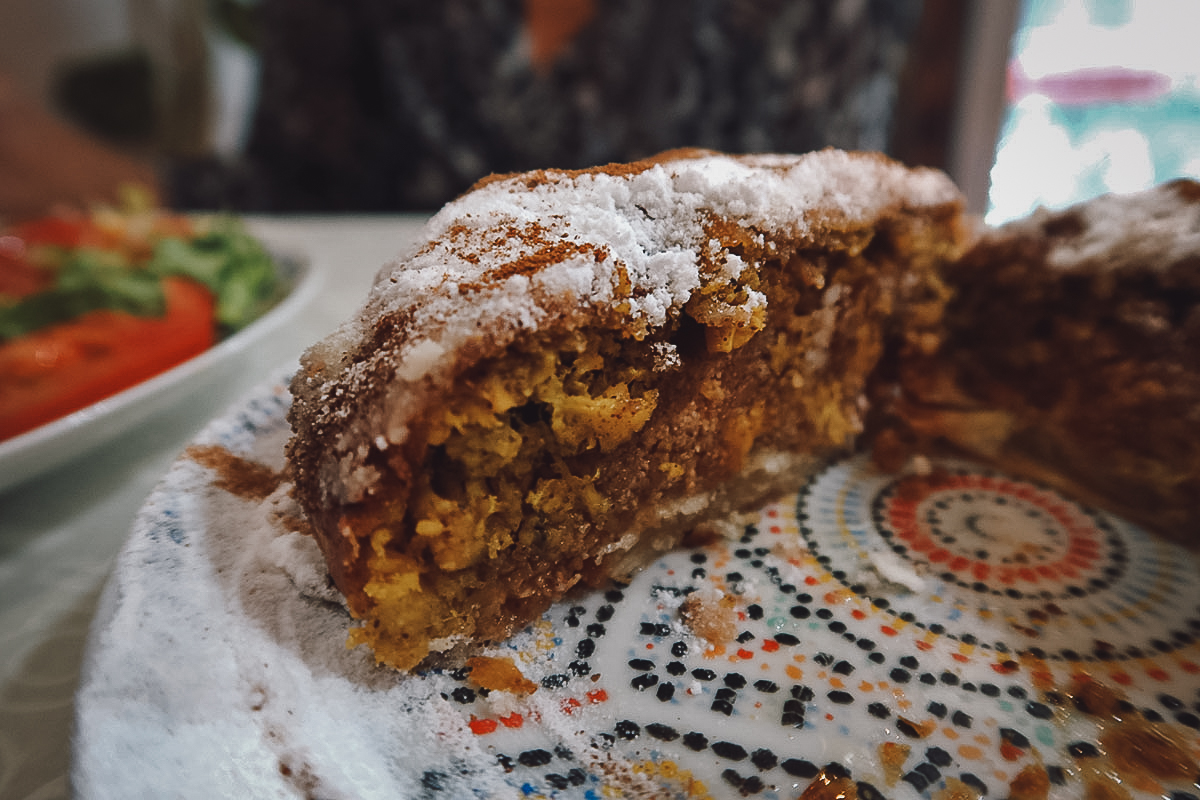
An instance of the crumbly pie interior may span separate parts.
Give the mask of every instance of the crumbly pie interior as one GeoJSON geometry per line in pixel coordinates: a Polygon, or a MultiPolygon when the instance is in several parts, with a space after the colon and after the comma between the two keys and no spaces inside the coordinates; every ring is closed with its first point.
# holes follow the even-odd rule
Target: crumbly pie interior
{"type": "MultiPolygon", "coordinates": [[[[757,216],[720,197],[733,184],[738,191],[814,166],[800,157],[760,163],[694,152],[586,173],[543,173],[489,182],[477,191],[504,194],[505,203],[541,190],[571,213],[572,193],[590,188],[605,197],[653,170],[656,190],[616,211],[597,238],[578,235],[585,223],[524,223],[516,213],[486,225],[488,208],[465,207],[409,264],[430,262],[430,283],[404,304],[369,307],[359,327],[310,352],[295,383],[290,458],[297,487],[336,581],[360,621],[350,641],[371,645],[379,661],[406,670],[462,641],[497,640],[526,624],[568,591],[623,576],[711,522],[798,487],[826,458],[851,450],[864,427],[868,383],[884,353],[931,353],[938,344],[937,324],[947,295],[938,274],[961,251],[966,236],[957,195],[941,177],[909,172],[887,161],[830,152],[815,155],[866,179],[856,182],[841,174],[833,189],[878,196],[853,202],[817,192],[784,217],[757,216]],[[654,304],[664,278],[636,264],[649,249],[694,272],[674,283],[671,303],[654,304]],[[574,260],[588,290],[566,293],[539,272],[574,260]],[[502,316],[510,300],[545,311],[532,326],[513,325],[502,316]],[[445,298],[422,341],[416,332],[422,306],[437,305],[439,291],[445,298]],[[629,228],[661,238],[627,244],[622,233],[629,228]],[[690,190],[698,175],[712,177],[708,196],[690,190]],[[677,214],[685,223],[655,227],[655,214],[677,214]]],[[[402,267],[390,274],[396,282],[412,278],[402,267]]]]}
{"type": "Polygon", "coordinates": [[[988,233],[945,273],[954,296],[945,311],[943,346],[933,355],[908,361],[902,368],[907,400],[899,416],[926,439],[947,441],[976,456],[1059,487],[1084,500],[1117,511],[1173,538],[1194,542],[1200,518],[1200,184],[1184,179],[1133,195],[1103,197],[1060,212],[1044,212],[988,233]]]}

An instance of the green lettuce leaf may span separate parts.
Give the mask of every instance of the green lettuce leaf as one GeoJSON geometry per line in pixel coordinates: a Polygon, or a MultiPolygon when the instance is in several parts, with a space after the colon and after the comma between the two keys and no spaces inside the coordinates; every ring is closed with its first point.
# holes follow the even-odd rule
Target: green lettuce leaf
{"type": "Polygon", "coordinates": [[[54,286],[47,290],[25,297],[13,304],[0,307],[0,341],[6,341],[54,324],[64,322],[93,311],[104,309],[118,310],[142,316],[161,316],[165,311],[165,300],[159,278],[142,271],[132,269],[120,254],[101,250],[81,249],[68,254],[64,259],[54,286]]]}
{"type": "Polygon", "coordinates": [[[148,268],[151,273],[159,276],[180,275],[194,279],[209,288],[216,296],[216,319],[223,333],[235,331],[252,322],[278,300],[280,287],[274,263],[266,249],[233,219],[223,219],[215,222],[212,230],[193,239],[165,238],[158,242],[148,268]]]}

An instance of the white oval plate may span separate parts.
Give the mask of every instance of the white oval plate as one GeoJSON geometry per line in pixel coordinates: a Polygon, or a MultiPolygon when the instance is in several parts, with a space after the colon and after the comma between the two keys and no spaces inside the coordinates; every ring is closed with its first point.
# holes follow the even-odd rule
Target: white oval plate
{"type": "Polygon", "coordinates": [[[851,782],[858,798],[962,798],[1022,796],[1039,785],[1053,798],[1086,796],[1118,781],[1131,797],[1195,798],[1200,734],[1200,572],[1193,556],[1103,512],[1080,506],[1047,489],[958,462],[939,462],[931,476],[880,474],[863,456],[828,465],[798,495],[762,509],[729,540],[670,553],[631,581],[559,603],[529,629],[483,652],[510,660],[538,689],[528,696],[480,689],[463,670],[435,669],[408,676],[374,667],[369,652],[344,649],[349,619],[282,486],[266,500],[253,498],[246,461],[257,463],[259,480],[282,469],[289,396],[282,381],[263,388],[204,431],[149,499],[119,560],[93,627],[77,707],[73,786],[80,797],[295,797],[479,798],[746,797],[795,800],[817,781],[813,797],[834,797],[851,782]],[[726,596],[730,638],[715,647],[683,620],[680,609],[690,596],[718,603],[726,596]]]}
{"type": "Polygon", "coordinates": [[[313,297],[317,289],[317,277],[305,259],[287,255],[273,254],[286,290],[281,300],[260,318],[208,350],[168,370],[107,398],[20,435],[0,442],[0,490],[22,482],[75,458],[116,437],[185,396],[221,365],[232,362],[289,319],[313,297]]]}

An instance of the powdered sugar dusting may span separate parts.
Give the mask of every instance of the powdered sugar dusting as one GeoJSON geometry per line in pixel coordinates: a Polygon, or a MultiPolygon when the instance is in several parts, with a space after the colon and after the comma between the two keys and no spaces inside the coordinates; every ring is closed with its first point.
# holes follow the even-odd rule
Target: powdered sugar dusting
{"type": "MultiPolygon", "coordinates": [[[[697,150],[667,155],[657,160],[579,171],[546,171],[488,179],[432,217],[412,251],[381,270],[360,315],[305,354],[302,373],[292,387],[312,431],[347,428],[341,467],[323,467],[343,500],[358,498],[371,478],[360,471],[352,440],[373,441],[381,429],[394,444],[405,436],[410,417],[419,411],[428,390],[446,377],[461,349],[473,343],[496,351],[552,318],[570,323],[620,306],[630,329],[647,331],[668,322],[703,284],[705,270],[730,278],[746,267],[737,255],[714,251],[710,227],[717,219],[758,240],[817,241],[824,230],[864,230],[886,213],[958,203],[959,192],[940,171],[910,170],[879,155],[827,150],[803,155],[729,156],[697,150]],[[376,416],[352,421],[338,418],[337,387],[357,396],[376,390],[376,416]]],[[[743,308],[729,309],[730,319],[747,319],[764,300],[754,294],[743,308]]]]}
{"type": "Polygon", "coordinates": [[[430,352],[421,331],[447,351],[485,325],[532,329],[545,314],[546,299],[578,305],[601,305],[627,293],[631,317],[661,326],[669,310],[683,305],[700,283],[699,268],[706,262],[704,224],[710,217],[727,217],[748,228],[797,237],[831,219],[844,223],[868,223],[889,207],[934,205],[956,201],[957,191],[943,174],[928,170],[913,171],[876,156],[828,150],[801,156],[727,156],[714,154],[659,163],[630,176],[619,172],[539,173],[543,181],[532,185],[530,176],[516,176],[487,183],[445,207],[430,220],[421,238],[426,243],[409,257],[384,268],[356,324],[335,334],[336,344],[346,351],[382,314],[411,310],[413,338],[399,354],[408,381],[435,368],[423,355],[430,352]],[[622,275],[632,284],[622,291],[622,275]]]}
{"type": "Polygon", "coordinates": [[[1200,188],[1196,183],[1177,181],[1136,193],[1103,195],[1064,212],[1041,209],[1029,218],[1011,223],[996,232],[996,236],[1024,232],[1047,231],[1051,247],[1046,258],[1048,266],[1060,270],[1121,271],[1130,269],[1166,272],[1174,265],[1200,251],[1200,188]]]}

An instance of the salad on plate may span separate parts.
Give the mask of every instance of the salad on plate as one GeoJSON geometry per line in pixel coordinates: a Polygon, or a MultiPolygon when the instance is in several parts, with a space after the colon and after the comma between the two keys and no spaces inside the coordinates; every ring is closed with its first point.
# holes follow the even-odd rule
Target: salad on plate
{"type": "Polygon", "coordinates": [[[164,210],[133,193],[120,208],[100,207],[84,212],[61,212],[0,228],[0,441],[7,440],[88,406],[187,361],[246,326],[271,308],[285,290],[269,251],[235,218],[221,215],[191,216],[164,210]]]}

